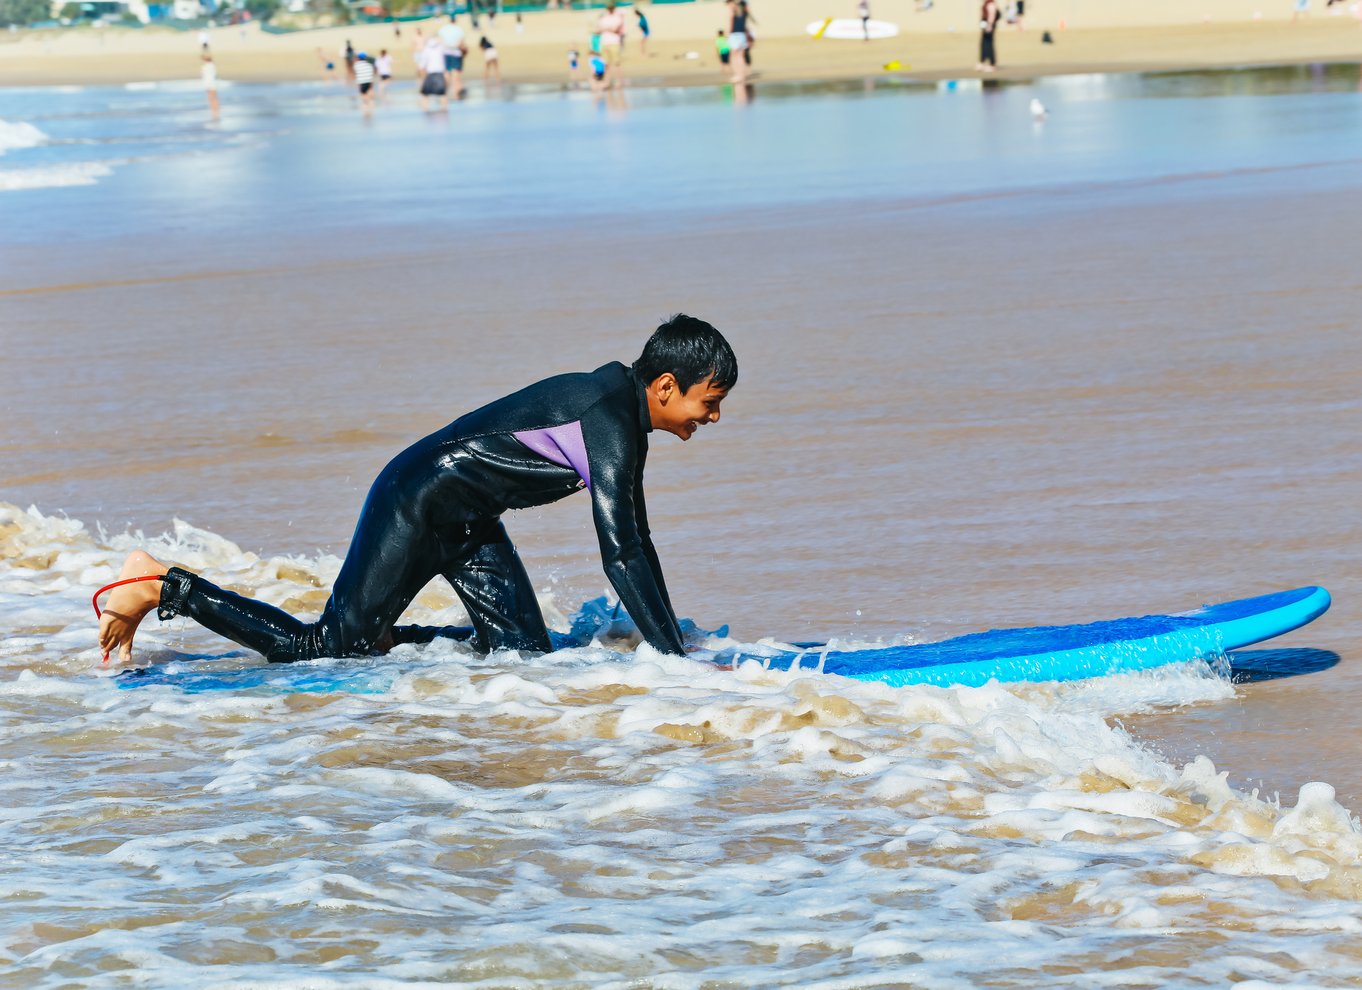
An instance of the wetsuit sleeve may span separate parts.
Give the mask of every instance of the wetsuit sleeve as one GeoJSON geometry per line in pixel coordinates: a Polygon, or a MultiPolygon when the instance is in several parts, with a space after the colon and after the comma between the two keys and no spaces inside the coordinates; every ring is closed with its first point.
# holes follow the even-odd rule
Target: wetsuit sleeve
{"type": "Polygon", "coordinates": [[[607,400],[597,403],[580,421],[588,460],[593,511],[605,573],[636,626],[649,644],[663,652],[683,655],[684,649],[678,624],[670,606],[648,530],[641,496],[642,451],[628,410],[607,400]]]}
{"type": "Polygon", "coordinates": [[[672,604],[655,547],[652,540],[646,511],[642,480],[643,472],[641,465],[636,474],[634,492],[635,514],[640,534],[643,550],[646,556],[663,599],[672,615],[675,616],[675,609],[672,604]]]}

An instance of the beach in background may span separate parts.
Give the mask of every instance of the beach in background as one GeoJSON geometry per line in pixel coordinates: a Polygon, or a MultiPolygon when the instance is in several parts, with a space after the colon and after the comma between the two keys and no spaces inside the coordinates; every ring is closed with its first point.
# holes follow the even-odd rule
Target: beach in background
{"type": "MultiPolygon", "coordinates": [[[[0,961],[23,986],[375,986],[866,986],[1353,986],[1362,913],[1362,777],[1356,759],[1362,581],[1358,234],[1362,65],[1345,61],[1239,71],[1067,75],[983,84],[972,78],[629,88],[609,97],[528,84],[420,115],[409,82],[365,116],[347,89],[318,81],[228,85],[214,121],[196,83],[0,89],[0,334],[0,744],[10,881],[0,896],[0,961]],[[1239,658],[1066,685],[901,690],[748,666],[734,673],[621,646],[480,658],[448,643],[312,668],[365,674],[363,691],[296,693],[298,671],[264,671],[254,687],[204,694],[121,682],[99,669],[89,597],[137,544],[304,615],[322,607],[369,481],[396,450],[479,404],[547,374],[631,359],[652,327],[677,309],[714,321],[735,343],[743,373],[720,422],[686,445],[657,440],[649,457],[649,513],[677,610],[737,641],[828,640],[847,646],[933,640],[994,626],[1095,621],[1321,583],[1335,594],[1334,609],[1306,629],[1239,658]]],[[[554,625],[605,588],[586,502],[573,499],[506,519],[554,625]]],[[[185,622],[147,622],[138,657],[170,673],[260,668],[259,660],[185,622]]],[[[437,581],[412,606],[416,621],[459,622],[457,599],[437,581]]]]}
{"type": "MultiPolygon", "coordinates": [[[[1355,4],[1313,2],[1313,15],[1300,21],[1290,0],[1251,3],[1246,0],[1149,0],[1141,3],[1094,0],[1042,0],[1027,5],[1023,31],[1004,25],[999,34],[1000,74],[1019,77],[1076,72],[1352,61],[1362,57],[1362,24],[1355,4]]],[[[939,78],[972,72],[977,60],[979,5],[971,0],[938,0],[929,11],[918,12],[914,0],[874,0],[872,16],[898,25],[900,36],[868,42],[811,38],[807,28],[830,18],[855,18],[855,4],[849,0],[782,0],[751,7],[757,23],[754,67],[766,81],[894,77],[939,78]]],[[[88,28],[0,33],[0,85],[116,83],[198,78],[199,40],[195,30],[88,28]]],[[[400,37],[391,24],[363,24],[270,35],[255,24],[212,28],[210,43],[224,81],[298,81],[319,79],[324,65],[317,52],[336,60],[348,41],[372,55],[385,48],[394,53],[397,78],[414,77],[410,45],[418,30],[430,36],[442,19],[400,23],[400,37]]],[[[727,28],[727,6],[707,0],[695,3],[644,5],[652,30],[646,56],[639,51],[636,29],[626,37],[624,72],[631,85],[712,85],[723,76],[715,51],[715,31],[727,28]]],[[[510,11],[474,30],[466,16],[459,19],[470,35],[469,78],[481,77],[477,38],[487,34],[496,45],[504,78],[510,83],[563,84],[568,78],[567,51],[585,51],[600,9],[526,12],[518,29],[510,11]]]]}

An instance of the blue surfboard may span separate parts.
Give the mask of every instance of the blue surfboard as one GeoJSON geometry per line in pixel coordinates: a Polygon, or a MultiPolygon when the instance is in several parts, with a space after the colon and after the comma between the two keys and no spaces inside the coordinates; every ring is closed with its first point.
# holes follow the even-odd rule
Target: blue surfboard
{"type": "MultiPolygon", "coordinates": [[[[1307,624],[1327,610],[1332,599],[1324,588],[1312,586],[1214,605],[1174,614],[1157,614],[1076,625],[1003,629],[967,635],[940,642],[841,652],[812,650],[755,658],[775,669],[819,666],[823,672],[894,685],[978,686],[995,679],[1002,682],[1074,680],[1219,656],[1231,650],[1267,640],[1307,624]]],[[[750,659],[737,650],[719,659],[731,663],[750,659]]]]}
{"type": "MultiPolygon", "coordinates": [[[[1323,587],[1307,587],[1170,614],[1156,614],[1077,625],[1017,628],[975,633],[940,642],[835,652],[822,648],[759,653],[737,649],[694,655],[726,666],[754,660],[772,669],[820,669],[824,673],[895,685],[979,686],[995,679],[1002,682],[1074,680],[1209,658],[1278,636],[1309,623],[1328,609],[1331,597],[1323,587]]],[[[387,690],[400,674],[391,663],[360,659],[315,665],[263,665],[228,671],[151,668],[126,672],[118,678],[120,688],[168,684],[186,692],[258,689],[281,693],[310,692],[380,693],[387,690]]],[[[555,648],[586,645],[590,635],[553,634],[555,648]]]]}

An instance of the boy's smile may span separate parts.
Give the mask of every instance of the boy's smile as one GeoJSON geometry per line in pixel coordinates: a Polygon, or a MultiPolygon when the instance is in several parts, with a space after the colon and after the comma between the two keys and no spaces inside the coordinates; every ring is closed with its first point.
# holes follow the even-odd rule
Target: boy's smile
{"type": "Polygon", "coordinates": [[[663,373],[646,387],[650,418],[653,428],[672,433],[684,441],[689,439],[703,423],[718,423],[720,417],[720,406],[728,391],[713,386],[712,377],[697,383],[683,393],[672,373],[663,373]]]}

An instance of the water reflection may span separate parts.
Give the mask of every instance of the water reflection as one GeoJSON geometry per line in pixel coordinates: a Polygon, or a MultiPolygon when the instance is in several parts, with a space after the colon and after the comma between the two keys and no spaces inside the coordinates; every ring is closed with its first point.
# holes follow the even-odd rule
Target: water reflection
{"type": "Polygon", "coordinates": [[[1256,682],[1316,673],[1332,668],[1340,662],[1340,655],[1330,650],[1307,648],[1235,651],[1228,655],[1231,679],[1236,683],[1256,682]]]}

